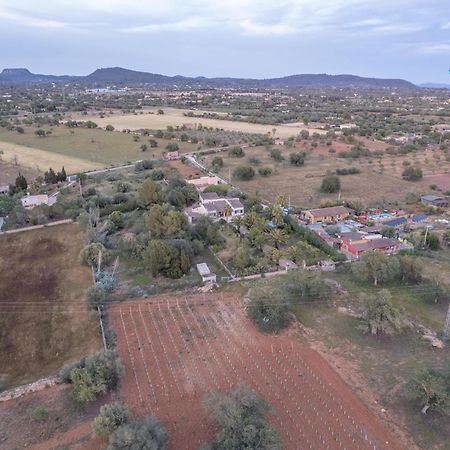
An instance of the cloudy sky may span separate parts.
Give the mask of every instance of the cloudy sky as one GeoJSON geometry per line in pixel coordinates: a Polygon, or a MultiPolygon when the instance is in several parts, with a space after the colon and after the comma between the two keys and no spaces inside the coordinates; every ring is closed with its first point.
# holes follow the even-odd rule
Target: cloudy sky
{"type": "Polygon", "coordinates": [[[450,82],[450,0],[167,0],[0,0],[0,40],[3,44],[0,56],[0,67],[26,67],[37,73],[72,74],[87,74],[99,67],[119,66],[169,75],[187,75],[256,77],[261,78],[300,73],[350,73],[365,76],[405,78],[414,82],[450,82]]]}

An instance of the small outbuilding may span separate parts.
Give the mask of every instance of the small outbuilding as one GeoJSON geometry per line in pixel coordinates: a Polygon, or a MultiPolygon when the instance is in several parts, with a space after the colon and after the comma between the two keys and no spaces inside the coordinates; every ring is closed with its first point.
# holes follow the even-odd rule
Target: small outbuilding
{"type": "Polygon", "coordinates": [[[211,272],[207,264],[205,263],[200,263],[196,265],[197,270],[202,278],[202,282],[205,283],[215,283],[217,278],[215,274],[211,272]]]}
{"type": "Polygon", "coordinates": [[[426,195],[421,197],[421,203],[431,206],[440,207],[447,207],[449,203],[448,199],[446,197],[433,195],[426,195]]]}

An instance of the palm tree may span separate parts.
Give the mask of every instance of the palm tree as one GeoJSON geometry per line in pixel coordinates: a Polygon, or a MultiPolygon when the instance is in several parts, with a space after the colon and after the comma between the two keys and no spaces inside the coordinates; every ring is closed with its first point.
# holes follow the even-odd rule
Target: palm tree
{"type": "Polygon", "coordinates": [[[237,227],[237,232],[238,230],[239,235],[241,235],[241,226],[242,226],[244,221],[243,220],[243,216],[239,215],[236,216],[232,218],[234,219],[232,220],[233,224],[237,227]]]}
{"type": "Polygon", "coordinates": [[[287,252],[290,259],[295,263],[297,262],[297,261],[300,257],[302,253],[301,249],[297,245],[293,245],[287,249],[287,252]]]}
{"type": "Polygon", "coordinates": [[[280,250],[276,248],[275,248],[271,250],[270,255],[271,260],[274,261],[278,269],[279,264],[279,260],[282,258],[283,254],[284,253],[280,250]]]}
{"type": "Polygon", "coordinates": [[[287,242],[287,236],[283,230],[277,228],[270,231],[270,235],[274,243],[276,249],[279,249],[279,246],[287,242]]]}

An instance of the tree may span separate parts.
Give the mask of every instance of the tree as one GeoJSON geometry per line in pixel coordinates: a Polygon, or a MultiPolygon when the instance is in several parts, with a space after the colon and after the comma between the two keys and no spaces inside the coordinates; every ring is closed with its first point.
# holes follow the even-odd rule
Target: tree
{"type": "Polygon", "coordinates": [[[104,245],[98,242],[94,242],[87,245],[80,251],[79,258],[81,264],[90,266],[94,266],[98,263],[99,257],[99,253],[102,252],[102,260],[105,261],[109,259],[109,253],[104,246],[104,245]]]}
{"type": "Polygon", "coordinates": [[[27,189],[28,185],[26,178],[19,172],[19,174],[15,181],[16,190],[17,189],[21,191],[25,191],[27,189]]]}
{"type": "Polygon", "coordinates": [[[86,290],[86,300],[90,308],[95,309],[104,303],[106,299],[106,294],[105,290],[98,286],[95,285],[90,287],[86,290]]]}
{"type": "Polygon", "coordinates": [[[251,298],[247,311],[249,318],[253,321],[260,331],[267,333],[276,333],[288,326],[290,321],[289,309],[287,303],[282,300],[281,301],[268,298],[251,298]]]}
{"type": "Polygon", "coordinates": [[[415,401],[419,401],[421,406],[421,412],[426,414],[429,409],[436,411],[446,415],[450,415],[450,369],[440,371],[433,369],[425,369],[418,371],[412,379],[406,384],[406,394],[409,399],[415,401]]]}
{"type": "Polygon", "coordinates": [[[332,297],[333,291],[330,284],[326,283],[320,275],[306,271],[291,271],[285,278],[283,289],[284,295],[289,294],[293,302],[296,303],[318,301],[329,301],[332,297]]]}
{"type": "Polygon", "coordinates": [[[57,173],[57,181],[62,182],[66,181],[67,179],[67,175],[64,166],[63,166],[60,172],[57,173]]]}
{"type": "Polygon", "coordinates": [[[245,153],[241,147],[237,146],[233,147],[228,151],[228,156],[231,157],[238,157],[240,158],[245,156],[245,153]]]}
{"type": "Polygon", "coordinates": [[[405,168],[402,174],[403,178],[409,181],[417,181],[421,179],[422,179],[423,175],[422,169],[421,169],[417,167],[410,166],[405,168]]]}
{"type": "Polygon", "coordinates": [[[219,156],[215,156],[212,161],[211,164],[214,171],[217,172],[224,166],[223,158],[219,156]]]}
{"type": "Polygon", "coordinates": [[[189,271],[190,267],[190,259],[186,248],[178,248],[172,243],[166,240],[162,240],[152,239],[142,254],[142,259],[145,267],[151,272],[152,276],[160,274],[170,278],[179,278],[189,271]]]}
{"type": "Polygon", "coordinates": [[[148,148],[146,144],[142,144],[140,147],[140,149],[143,153],[144,152],[148,150],[148,148]]]}
{"type": "Polygon", "coordinates": [[[24,134],[25,130],[24,132],[24,128],[19,126],[20,127],[16,127],[16,129],[17,133],[22,134],[24,134]]]}
{"type": "Polygon", "coordinates": [[[323,178],[321,185],[320,191],[323,193],[334,193],[338,192],[341,188],[340,180],[338,176],[334,175],[328,175],[323,178]]]}
{"type": "Polygon", "coordinates": [[[409,255],[404,255],[400,257],[400,264],[401,278],[404,282],[413,283],[417,283],[421,281],[422,277],[423,267],[423,263],[417,258],[413,256],[409,255]]]}
{"type": "Polygon", "coordinates": [[[251,253],[248,247],[244,245],[239,247],[233,259],[233,263],[236,268],[240,270],[242,270],[253,265],[253,260],[251,256],[251,253]]]}
{"type": "Polygon", "coordinates": [[[58,181],[58,177],[53,169],[54,168],[49,168],[49,170],[44,173],[44,180],[46,184],[56,184],[58,181]]]}
{"type": "Polygon", "coordinates": [[[154,416],[150,416],[143,419],[134,420],[123,425],[116,429],[110,436],[107,450],[165,450],[167,442],[167,433],[159,421],[154,416]]]}
{"type": "Polygon", "coordinates": [[[438,250],[440,247],[439,237],[434,233],[430,232],[428,232],[426,238],[425,244],[427,248],[434,251],[438,250]]]}
{"type": "Polygon", "coordinates": [[[233,176],[239,180],[243,181],[247,181],[251,179],[255,176],[255,172],[253,168],[249,166],[239,166],[233,171],[233,176]]]}
{"type": "Polygon", "coordinates": [[[155,148],[158,147],[158,142],[154,139],[150,139],[149,142],[151,148],[155,148]]]}
{"type": "Polygon", "coordinates": [[[281,229],[277,228],[270,230],[270,236],[274,244],[276,249],[279,249],[279,247],[287,242],[288,238],[288,237],[285,232],[281,229]]]}
{"type": "Polygon", "coordinates": [[[398,277],[401,269],[399,260],[395,257],[391,257],[381,252],[374,251],[364,253],[360,261],[353,264],[352,267],[352,272],[355,277],[360,280],[363,281],[367,280],[373,282],[374,286],[376,286],[380,283],[384,283],[392,280],[398,277]]]}
{"type": "Polygon", "coordinates": [[[109,124],[107,126],[106,124],[105,130],[108,131],[114,131],[115,127],[109,124]]]}
{"type": "Polygon", "coordinates": [[[163,199],[163,194],[161,186],[157,183],[148,178],[144,180],[144,181],[138,189],[137,194],[137,201],[140,206],[146,208],[153,205],[162,203],[163,199]]]}
{"type": "Polygon", "coordinates": [[[170,143],[166,145],[165,149],[170,152],[178,151],[179,149],[179,148],[178,144],[174,143],[170,143]]]}
{"type": "Polygon", "coordinates": [[[119,229],[123,227],[124,225],[124,216],[122,212],[118,211],[114,211],[109,215],[108,220],[114,225],[115,229],[119,229]]]}
{"type": "Polygon", "coordinates": [[[153,236],[159,238],[185,238],[189,233],[189,224],[186,215],[176,210],[169,206],[154,205],[154,206],[150,208],[149,212],[146,218],[146,226],[153,236]]]}
{"type": "Polygon", "coordinates": [[[109,350],[103,351],[82,359],[80,362],[70,369],[69,375],[64,377],[64,381],[67,381],[73,384],[73,393],[75,400],[84,403],[95,400],[98,396],[116,388],[120,377],[122,373],[122,368],[115,352],[109,350]]]}
{"type": "Polygon", "coordinates": [[[45,137],[46,135],[46,134],[45,130],[41,129],[39,129],[35,131],[34,134],[39,137],[45,137]]]}
{"type": "Polygon", "coordinates": [[[271,149],[270,152],[270,157],[275,160],[275,161],[280,162],[284,160],[284,158],[282,155],[280,150],[278,149],[271,149]]]}
{"type": "Polygon", "coordinates": [[[402,326],[400,311],[391,302],[392,297],[389,291],[384,289],[375,295],[363,297],[366,303],[364,331],[374,335],[393,335],[399,332],[402,326]]]}
{"type": "Polygon", "coordinates": [[[128,422],[129,417],[129,413],[127,407],[120,402],[115,402],[101,406],[99,414],[94,420],[92,426],[95,433],[100,436],[107,436],[114,432],[118,428],[128,422]]]}
{"type": "Polygon", "coordinates": [[[294,153],[291,153],[289,157],[290,164],[293,165],[297,166],[299,167],[304,165],[306,154],[305,152],[298,152],[294,153]]]}
{"type": "Polygon", "coordinates": [[[240,387],[227,394],[216,392],[211,394],[206,397],[204,403],[206,408],[212,415],[221,428],[216,436],[213,448],[216,450],[241,450],[245,449],[274,450],[281,449],[281,441],[276,431],[269,425],[266,422],[263,415],[269,410],[269,405],[262,399],[258,397],[254,391],[247,387],[240,387]]]}

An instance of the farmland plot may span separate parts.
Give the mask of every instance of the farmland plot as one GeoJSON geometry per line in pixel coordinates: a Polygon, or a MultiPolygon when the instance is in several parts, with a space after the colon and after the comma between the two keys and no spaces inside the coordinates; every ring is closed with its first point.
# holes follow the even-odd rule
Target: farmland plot
{"type": "Polygon", "coordinates": [[[392,434],[364,405],[323,359],[296,339],[285,335],[274,337],[260,334],[246,318],[234,294],[214,294],[203,296],[160,296],[151,300],[133,301],[114,305],[110,310],[110,318],[118,339],[118,349],[125,368],[122,386],[122,393],[132,413],[138,415],[153,414],[160,418],[168,429],[171,449],[197,449],[204,441],[212,439],[215,429],[202,405],[205,394],[215,390],[228,390],[240,385],[249,385],[270,403],[272,410],[267,418],[280,434],[285,449],[401,449],[392,434]]]}

